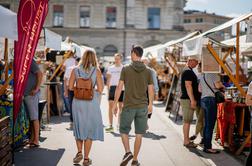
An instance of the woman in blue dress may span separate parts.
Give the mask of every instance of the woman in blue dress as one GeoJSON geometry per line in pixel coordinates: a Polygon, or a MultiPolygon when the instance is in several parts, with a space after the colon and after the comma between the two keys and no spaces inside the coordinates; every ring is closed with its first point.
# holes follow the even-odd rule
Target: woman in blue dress
{"type": "Polygon", "coordinates": [[[81,100],[74,98],[72,103],[73,125],[73,130],[76,141],[78,152],[72,161],[77,165],[83,158],[82,149],[84,144],[84,157],[83,166],[87,166],[92,164],[92,160],[89,157],[90,149],[91,151],[92,141],[98,140],[102,141],[104,140],[103,125],[101,112],[100,107],[100,99],[99,99],[104,87],[102,78],[102,74],[98,66],[96,54],[92,50],[87,50],[82,57],[80,62],[78,66],[72,71],[71,76],[69,82],[69,88],[72,92],[78,77],[81,77],[85,79],[91,78],[94,86],[94,96],[92,100],[81,100]]]}

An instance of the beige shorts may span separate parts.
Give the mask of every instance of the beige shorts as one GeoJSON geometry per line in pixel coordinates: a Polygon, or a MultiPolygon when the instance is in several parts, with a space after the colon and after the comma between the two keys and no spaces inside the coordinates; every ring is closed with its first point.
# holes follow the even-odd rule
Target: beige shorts
{"type": "Polygon", "coordinates": [[[191,107],[190,100],[188,99],[181,99],[181,104],[183,115],[183,122],[186,123],[191,123],[193,121],[193,117],[195,109],[192,109],[191,107]]]}

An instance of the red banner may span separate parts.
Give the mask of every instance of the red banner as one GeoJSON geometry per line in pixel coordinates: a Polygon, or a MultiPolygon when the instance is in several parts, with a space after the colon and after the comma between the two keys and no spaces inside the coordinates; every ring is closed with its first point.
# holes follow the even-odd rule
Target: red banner
{"type": "Polygon", "coordinates": [[[37,45],[44,22],[47,14],[48,8],[48,0],[20,0],[19,8],[17,18],[18,16],[18,40],[15,44],[14,51],[14,109],[13,116],[14,120],[15,120],[19,111],[22,101],[23,95],[32,61],[37,45]]]}

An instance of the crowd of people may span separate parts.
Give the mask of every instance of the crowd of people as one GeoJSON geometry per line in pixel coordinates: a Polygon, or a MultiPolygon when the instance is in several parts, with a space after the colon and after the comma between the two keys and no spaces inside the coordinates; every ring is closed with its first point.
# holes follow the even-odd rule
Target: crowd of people
{"type": "MultiPolygon", "coordinates": [[[[142,137],[148,129],[147,118],[151,118],[153,107],[153,101],[158,96],[159,89],[156,72],[152,68],[148,67],[148,59],[142,58],[143,50],[142,46],[133,46],[131,52],[131,57],[132,63],[126,65],[122,65],[122,54],[118,53],[114,54],[114,64],[108,67],[104,75],[105,70],[99,65],[95,52],[91,50],[87,50],[81,58],[75,58],[73,52],[63,65],[65,71],[63,84],[64,94],[65,111],[70,113],[71,126],[76,142],[77,151],[76,155],[73,159],[73,163],[77,164],[82,161],[85,166],[91,165],[92,161],[89,156],[92,146],[94,140],[104,141],[104,131],[100,105],[102,92],[103,93],[105,84],[108,90],[108,125],[105,129],[105,132],[113,132],[116,127],[120,132],[125,153],[120,166],[126,166],[131,159],[132,161],[132,166],[136,166],[140,165],[138,158],[142,142],[142,137]],[[131,125],[134,120],[136,138],[135,136],[134,152],[132,153],[129,142],[129,133],[131,130],[131,125]],[[115,121],[114,117],[117,117],[117,125],[115,126],[115,121]]],[[[200,144],[204,146],[203,151],[212,154],[216,154],[221,152],[212,148],[212,142],[213,132],[217,117],[217,105],[215,93],[219,91],[223,91],[225,87],[222,83],[218,74],[214,73],[201,73],[201,64],[198,57],[192,56],[188,58],[186,66],[181,74],[181,104],[183,115],[183,124],[184,146],[188,148],[195,148],[200,144]],[[193,120],[195,110],[197,117],[197,121],[195,133],[191,136],[189,134],[191,124],[193,120]],[[195,144],[194,141],[200,133],[201,139],[199,144],[195,144]],[[198,75],[192,70],[198,66],[198,75]]],[[[24,96],[24,102],[29,114],[32,125],[31,131],[32,133],[29,143],[31,147],[39,147],[39,128],[38,113],[39,89],[42,79],[42,74],[34,60],[29,74],[27,85],[24,96]]],[[[248,92],[246,101],[247,105],[252,105],[252,83],[248,92]]]]}

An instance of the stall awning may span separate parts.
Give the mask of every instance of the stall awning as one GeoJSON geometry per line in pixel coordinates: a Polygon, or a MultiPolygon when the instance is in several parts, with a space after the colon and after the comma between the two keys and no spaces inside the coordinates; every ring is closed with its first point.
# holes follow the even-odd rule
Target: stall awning
{"type": "Polygon", "coordinates": [[[0,37],[9,38],[15,40],[19,39],[18,38],[17,25],[17,14],[13,12],[12,11],[7,9],[0,5],[0,20],[1,24],[0,29],[0,37]]]}
{"type": "Polygon", "coordinates": [[[44,30],[45,38],[45,47],[48,48],[56,50],[61,50],[61,46],[62,36],[54,32],[49,30],[50,29],[45,28],[44,30]]]}
{"type": "Polygon", "coordinates": [[[190,39],[188,40],[195,40],[199,38],[201,38],[205,36],[207,36],[213,33],[220,31],[238,23],[251,17],[252,15],[252,11],[251,13],[245,14],[231,20],[226,22],[226,23],[223,24],[209,30],[201,34],[190,39]]]}
{"type": "MultiPolygon", "coordinates": [[[[242,37],[241,35],[239,39],[240,45],[239,43],[240,48],[240,52],[243,54],[244,51],[250,48],[252,48],[252,42],[248,43],[246,41],[246,37],[248,36],[244,35],[242,37]]],[[[221,43],[226,44],[226,45],[235,47],[236,45],[236,38],[231,38],[233,39],[229,39],[221,42],[221,43]]]]}
{"type": "Polygon", "coordinates": [[[194,31],[196,32],[193,32],[189,34],[184,37],[180,38],[179,39],[170,41],[164,44],[163,43],[163,47],[167,47],[180,43],[193,37],[200,34],[200,32],[198,31],[194,31]]]}
{"type": "Polygon", "coordinates": [[[162,44],[157,44],[159,45],[155,45],[150,47],[144,48],[143,57],[143,58],[147,58],[149,59],[154,58],[158,60],[156,61],[161,61],[163,58],[163,54],[164,56],[165,49],[162,44]]]}

